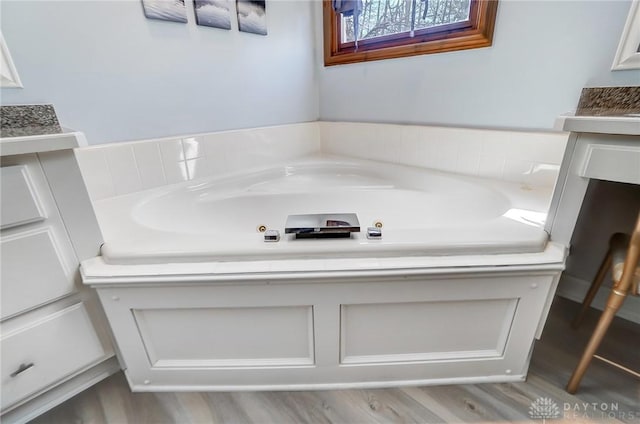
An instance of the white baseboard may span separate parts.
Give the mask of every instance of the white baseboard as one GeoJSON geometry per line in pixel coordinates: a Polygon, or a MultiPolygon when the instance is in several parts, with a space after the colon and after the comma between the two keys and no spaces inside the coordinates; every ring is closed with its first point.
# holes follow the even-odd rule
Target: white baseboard
{"type": "Polygon", "coordinates": [[[19,406],[3,414],[0,419],[3,424],[16,423],[26,423],[90,387],[120,370],[120,366],[116,358],[114,356],[102,362],[74,377],[19,406]]]}
{"type": "MultiPolygon", "coordinates": [[[[562,297],[581,303],[591,283],[576,277],[563,273],[558,287],[557,294],[562,297]]],[[[640,297],[628,295],[625,301],[617,316],[640,324],[640,297]]],[[[610,289],[603,285],[597,294],[591,306],[602,311],[609,295],[610,289]]]]}

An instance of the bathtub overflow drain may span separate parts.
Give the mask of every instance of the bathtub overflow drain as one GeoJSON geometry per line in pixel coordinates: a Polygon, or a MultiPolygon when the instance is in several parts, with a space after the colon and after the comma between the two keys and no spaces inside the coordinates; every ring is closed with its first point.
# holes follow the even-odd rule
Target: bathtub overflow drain
{"type": "Polygon", "coordinates": [[[378,228],[379,229],[383,227],[383,223],[380,221],[375,221],[374,223],[374,227],[378,228]]]}
{"type": "Polygon", "coordinates": [[[268,228],[264,225],[260,225],[257,227],[257,231],[261,233],[265,232],[267,229],[268,228]]]}

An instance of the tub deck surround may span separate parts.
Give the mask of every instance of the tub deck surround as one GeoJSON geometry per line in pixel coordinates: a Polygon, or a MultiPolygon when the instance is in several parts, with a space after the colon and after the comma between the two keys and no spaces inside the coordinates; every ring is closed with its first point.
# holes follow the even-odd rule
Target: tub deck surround
{"type": "Polygon", "coordinates": [[[97,289],[111,325],[130,386],[134,391],[217,390],[281,390],[509,381],[524,380],[534,340],[540,336],[565,259],[565,246],[550,242],[544,228],[555,175],[564,144],[558,135],[340,123],[308,123],[293,128],[261,129],[175,140],[94,147],[78,151],[80,162],[87,158],[88,186],[97,188],[91,195],[105,239],[100,256],[82,261],[82,280],[97,289]],[[382,221],[382,240],[368,240],[362,232],[345,239],[297,240],[283,231],[287,215],[307,213],[357,213],[362,229],[382,221]],[[166,169],[175,162],[184,167],[183,177],[169,185],[166,169]],[[266,244],[258,226],[280,230],[281,241],[266,244]],[[144,178],[163,168],[166,174],[142,190],[144,178]],[[506,147],[521,135],[520,150],[506,147]],[[486,162],[495,152],[497,160],[486,162]],[[135,184],[123,184],[129,177],[135,184]]]}
{"type": "Polygon", "coordinates": [[[82,261],[81,273],[84,282],[93,286],[110,286],[124,283],[133,285],[170,284],[180,282],[195,282],[199,283],[214,282],[253,281],[274,278],[282,280],[299,280],[303,277],[326,278],[348,276],[362,278],[384,275],[391,277],[414,275],[431,275],[455,273],[473,275],[480,271],[500,270],[508,266],[510,270],[521,271],[540,270],[551,271],[562,269],[567,252],[561,244],[549,242],[542,252],[486,255],[413,256],[397,257],[286,259],[249,260],[218,262],[187,262],[132,264],[112,264],[105,262],[104,257],[100,256],[82,261]]]}
{"type": "Polygon", "coordinates": [[[477,179],[379,162],[318,156],[291,162],[287,165],[242,176],[202,180],[93,202],[105,240],[101,250],[105,262],[115,264],[252,260],[268,257],[276,259],[339,256],[365,257],[524,253],[543,251],[547,241],[544,223],[551,193],[550,189],[525,187],[519,184],[477,179]],[[347,240],[300,240],[283,232],[288,214],[356,212],[363,227],[372,226],[376,220],[383,223],[383,240],[368,240],[363,233],[357,233],[347,240]],[[257,228],[262,225],[280,231],[283,237],[279,243],[266,243],[257,228]]]}

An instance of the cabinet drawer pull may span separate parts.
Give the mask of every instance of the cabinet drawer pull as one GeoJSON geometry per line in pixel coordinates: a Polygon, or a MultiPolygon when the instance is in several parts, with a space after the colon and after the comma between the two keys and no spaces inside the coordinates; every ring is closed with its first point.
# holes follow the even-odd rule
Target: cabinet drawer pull
{"type": "Polygon", "coordinates": [[[27,370],[31,368],[36,364],[32,363],[29,363],[27,364],[21,363],[17,370],[10,374],[10,377],[14,378],[15,377],[27,370]]]}

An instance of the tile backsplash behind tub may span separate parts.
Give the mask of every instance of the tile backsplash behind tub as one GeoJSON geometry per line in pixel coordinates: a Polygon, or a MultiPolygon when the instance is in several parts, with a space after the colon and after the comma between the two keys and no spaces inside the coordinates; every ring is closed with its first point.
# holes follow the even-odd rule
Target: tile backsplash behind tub
{"type": "Polygon", "coordinates": [[[92,146],[75,149],[92,201],[203,177],[221,175],[268,166],[317,152],[409,165],[536,186],[553,186],[560,166],[568,134],[555,132],[535,132],[406,125],[339,122],[312,122],[306,123],[149,140],[92,146]]]}
{"type": "Polygon", "coordinates": [[[559,170],[569,133],[555,132],[515,131],[431,126],[338,122],[320,122],[322,151],[327,153],[429,168],[443,171],[515,182],[537,186],[553,186],[559,170]]]}
{"type": "Polygon", "coordinates": [[[76,155],[91,198],[93,201],[175,183],[187,181],[203,177],[227,174],[250,169],[265,167],[294,158],[318,152],[320,148],[319,133],[316,122],[277,126],[176,137],[99,145],[75,149],[76,155]]]}

